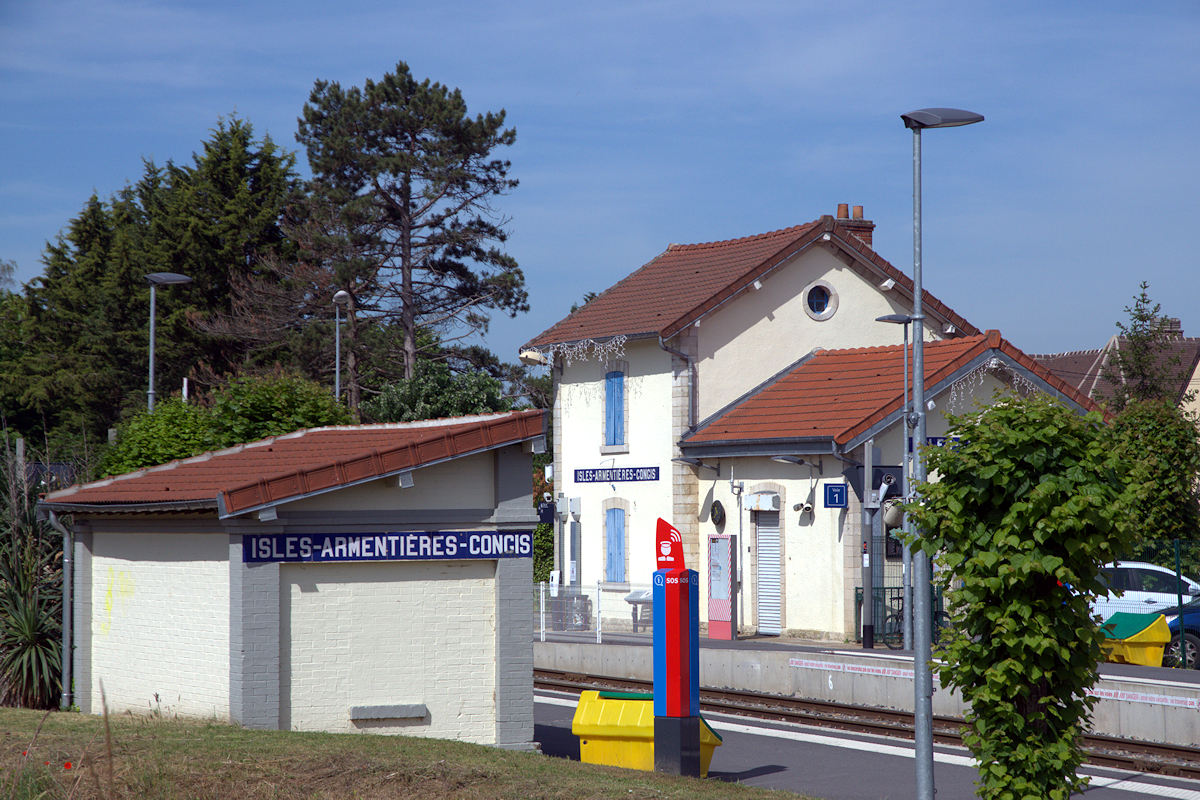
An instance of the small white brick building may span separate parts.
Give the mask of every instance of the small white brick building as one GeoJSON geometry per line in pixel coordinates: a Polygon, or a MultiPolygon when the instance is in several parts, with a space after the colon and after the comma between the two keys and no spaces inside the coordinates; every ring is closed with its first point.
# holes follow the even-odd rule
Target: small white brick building
{"type": "Polygon", "coordinates": [[[230,720],[252,728],[391,733],[449,738],[513,748],[530,748],[533,739],[531,566],[533,509],[530,452],[544,448],[544,412],[527,411],[405,424],[312,429],[48,494],[43,509],[71,517],[74,534],[72,683],[75,703],[86,713],[101,713],[101,687],[110,712],[153,711],[230,720]]]}

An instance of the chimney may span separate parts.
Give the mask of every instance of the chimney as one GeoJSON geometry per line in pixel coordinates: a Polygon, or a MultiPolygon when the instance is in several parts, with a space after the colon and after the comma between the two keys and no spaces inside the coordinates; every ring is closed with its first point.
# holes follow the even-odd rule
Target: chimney
{"type": "Polygon", "coordinates": [[[859,205],[853,206],[851,214],[847,214],[848,204],[839,204],[837,221],[840,226],[849,232],[869,248],[872,247],[872,236],[875,225],[872,221],[863,219],[863,206],[859,205]]]}

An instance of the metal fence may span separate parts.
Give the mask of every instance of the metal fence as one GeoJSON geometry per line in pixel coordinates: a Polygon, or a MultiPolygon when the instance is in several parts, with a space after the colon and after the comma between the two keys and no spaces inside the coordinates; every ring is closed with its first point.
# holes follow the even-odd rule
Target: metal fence
{"type": "Polygon", "coordinates": [[[562,633],[569,632],[586,634],[582,638],[601,643],[605,634],[637,635],[649,638],[652,634],[652,588],[650,584],[609,584],[601,582],[588,586],[553,586],[544,582],[535,584],[533,596],[535,628],[544,642],[547,633],[562,633]]]}
{"type": "MultiPolygon", "coordinates": [[[[892,648],[900,648],[903,642],[904,598],[904,586],[894,586],[873,587],[872,593],[874,598],[873,613],[875,640],[892,648]]],[[[939,631],[948,625],[948,617],[944,609],[941,589],[935,588],[932,593],[931,628],[936,641],[939,631]]],[[[855,621],[856,641],[862,642],[862,621],[863,591],[862,587],[855,587],[855,621]]]]}

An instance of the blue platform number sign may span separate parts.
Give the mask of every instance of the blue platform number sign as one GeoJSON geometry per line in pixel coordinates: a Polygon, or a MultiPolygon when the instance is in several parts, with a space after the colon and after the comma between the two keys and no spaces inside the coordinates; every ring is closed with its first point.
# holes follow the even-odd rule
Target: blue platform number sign
{"type": "Polygon", "coordinates": [[[848,499],[847,486],[845,483],[829,483],[824,485],[824,508],[846,508],[848,499]]]}

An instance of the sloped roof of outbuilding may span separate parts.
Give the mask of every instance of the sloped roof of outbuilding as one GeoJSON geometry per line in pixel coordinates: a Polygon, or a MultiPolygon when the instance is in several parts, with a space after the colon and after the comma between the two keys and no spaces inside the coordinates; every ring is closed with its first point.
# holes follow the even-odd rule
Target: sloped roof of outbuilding
{"type": "MultiPolygon", "coordinates": [[[[695,431],[684,436],[679,444],[685,453],[722,446],[761,447],[766,454],[773,445],[793,449],[802,442],[827,450],[831,442],[843,447],[854,446],[863,435],[885,426],[903,413],[903,345],[815,351],[698,425],[695,431]]],[[[1084,409],[1095,410],[1095,404],[1081,392],[1061,380],[1000,336],[1000,332],[991,330],[982,335],[925,343],[924,350],[926,396],[932,397],[967,374],[997,358],[996,365],[1018,372],[1025,380],[1084,409]]]]}
{"type": "MultiPolygon", "coordinates": [[[[811,246],[822,242],[839,249],[848,257],[882,278],[895,281],[896,289],[912,298],[913,280],[870,249],[852,230],[828,215],[813,222],[741,238],[698,244],[672,244],[665,251],[524,345],[522,349],[538,349],[554,344],[607,339],[617,336],[636,337],[657,335],[667,339],[811,246]]],[[[924,313],[954,325],[961,334],[972,335],[980,331],[926,290],[924,294],[924,313]]]]}
{"type": "Polygon", "coordinates": [[[305,496],[329,491],[467,455],[533,439],[545,434],[546,416],[542,409],[405,423],[331,427],[308,429],[48,493],[39,505],[49,510],[98,512],[167,511],[216,509],[222,518],[305,496]]]}

